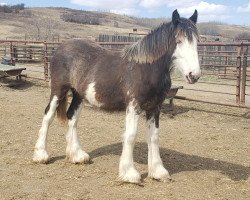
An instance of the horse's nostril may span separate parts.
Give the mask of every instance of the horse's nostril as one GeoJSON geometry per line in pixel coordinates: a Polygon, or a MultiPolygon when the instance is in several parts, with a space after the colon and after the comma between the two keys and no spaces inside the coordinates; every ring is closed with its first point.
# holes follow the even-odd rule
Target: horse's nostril
{"type": "Polygon", "coordinates": [[[192,71],[191,73],[190,71],[187,76],[186,74],[186,79],[187,79],[189,83],[196,83],[200,77],[199,75],[193,75],[192,71]]]}
{"type": "Polygon", "coordinates": [[[192,75],[192,72],[189,73],[189,78],[192,80],[196,78],[192,75]]]}
{"type": "Polygon", "coordinates": [[[199,79],[201,77],[197,76],[193,76],[193,79],[192,79],[195,84],[199,79]]]}

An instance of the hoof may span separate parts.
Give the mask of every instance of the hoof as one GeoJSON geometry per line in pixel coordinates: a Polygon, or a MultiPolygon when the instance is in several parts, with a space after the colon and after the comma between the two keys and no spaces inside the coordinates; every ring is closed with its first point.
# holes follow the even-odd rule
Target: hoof
{"type": "Polygon", "coordinates": [[[46,150],[42,149],[42,150],[35,149],[33,157],[33,161],[37,163],[44,163],[44,164],[48,162],[49,158],[49,156],[46,150]]]}
{"type": "Polygon", "coordinates": [[[125,182],[133,183],[137,184],[141,182],[141,176],[137,170],[131,167],[132,168],[130,168],[124,172],[120,172],[119,179],[120,181],[125,182]]]}
{"type": "Polygon", "coordinates": [[[169,173],[164,167],[160,165],[161,166],[156,167],[155,170],[150,170],[149,172],[149,176],[150,178],[164,182],[170,182],[172,180],[170,175],[169,174],[169,173]]]}
{"type": "Polygon", "coordinates": [[[71,154],[67,156],[70,162],[75,163],[73,164],[88,163],[90,162],[90,156],[85,152],[81,150],[79,150],[73,153],[69,153],[71,154]]]}

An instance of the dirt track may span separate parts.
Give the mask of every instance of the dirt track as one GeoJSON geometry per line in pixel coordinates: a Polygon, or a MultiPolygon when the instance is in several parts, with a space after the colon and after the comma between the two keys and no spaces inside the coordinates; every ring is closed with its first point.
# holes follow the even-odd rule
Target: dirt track
{"type": "Polygon", "coordinates": [[[136,167],[142,174],[143,181],[141,185],[123,184],[117,181],[119,156],[121,152],[121,135],[124,129],[124,113],[108,113],[87,107],[83,110],[78,127],[78,131],[83,147],[90,155],[93,163],[86,165],[76,165],[68,163],[65,159],[65,151],[66,145],[65,138],[66,128],[60,126],[56,119],[50,128],[48,147],[51,158],[50,163],[46,165],[32,163],[33,148],[35,144],[42,119],[44,109],[49,97],[49,89],[40,85],[34,85],[28,82],[21,87],[13,88],[2,86],[0,81],[0,180],[0,199],[191,199],[220,199],[243,200],[250,199],[250,123],[249,110],[223,107],[205,104],[198,104],[182,101],[176,101],[176,108],[175,113],[166,113],[167,106],[164,106],[160,121],[161,132],[160,136],[161,154],[165,165],[175,181],[168,183],[162,183],[147,178],[147,146],[144,133],[144,119],[141,117],[135,155],[136,167]]]}

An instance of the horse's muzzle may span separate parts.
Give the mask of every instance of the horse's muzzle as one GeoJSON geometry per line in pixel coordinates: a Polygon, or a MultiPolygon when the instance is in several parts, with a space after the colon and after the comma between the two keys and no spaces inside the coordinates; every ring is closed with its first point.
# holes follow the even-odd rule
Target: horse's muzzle
{"type": "Polygon", "coordinates": [[[186,78],[189,84],[193,84],[197,82],[199,80],[200,76],[201,75],[193,75],[191,71],[187,76],[186,74],[186,78]]]}

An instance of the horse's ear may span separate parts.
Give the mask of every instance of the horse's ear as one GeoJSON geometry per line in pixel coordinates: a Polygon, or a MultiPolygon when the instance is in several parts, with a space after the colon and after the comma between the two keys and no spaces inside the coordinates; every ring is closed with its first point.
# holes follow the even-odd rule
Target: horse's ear
{"type": "Polygon", "coordinates": [[[194,13],[189,19],[196,24],[197,23],[198,13],[196,9],[195,9],[194,13]]]}
{"type": "Polygon", "coordinates": [[[172,15],[172,21],[174,25],[177,25],[178,24],[180,20],[180,16],[177,10],[178,9],[174,10],[173,14],[172,15]]]}

